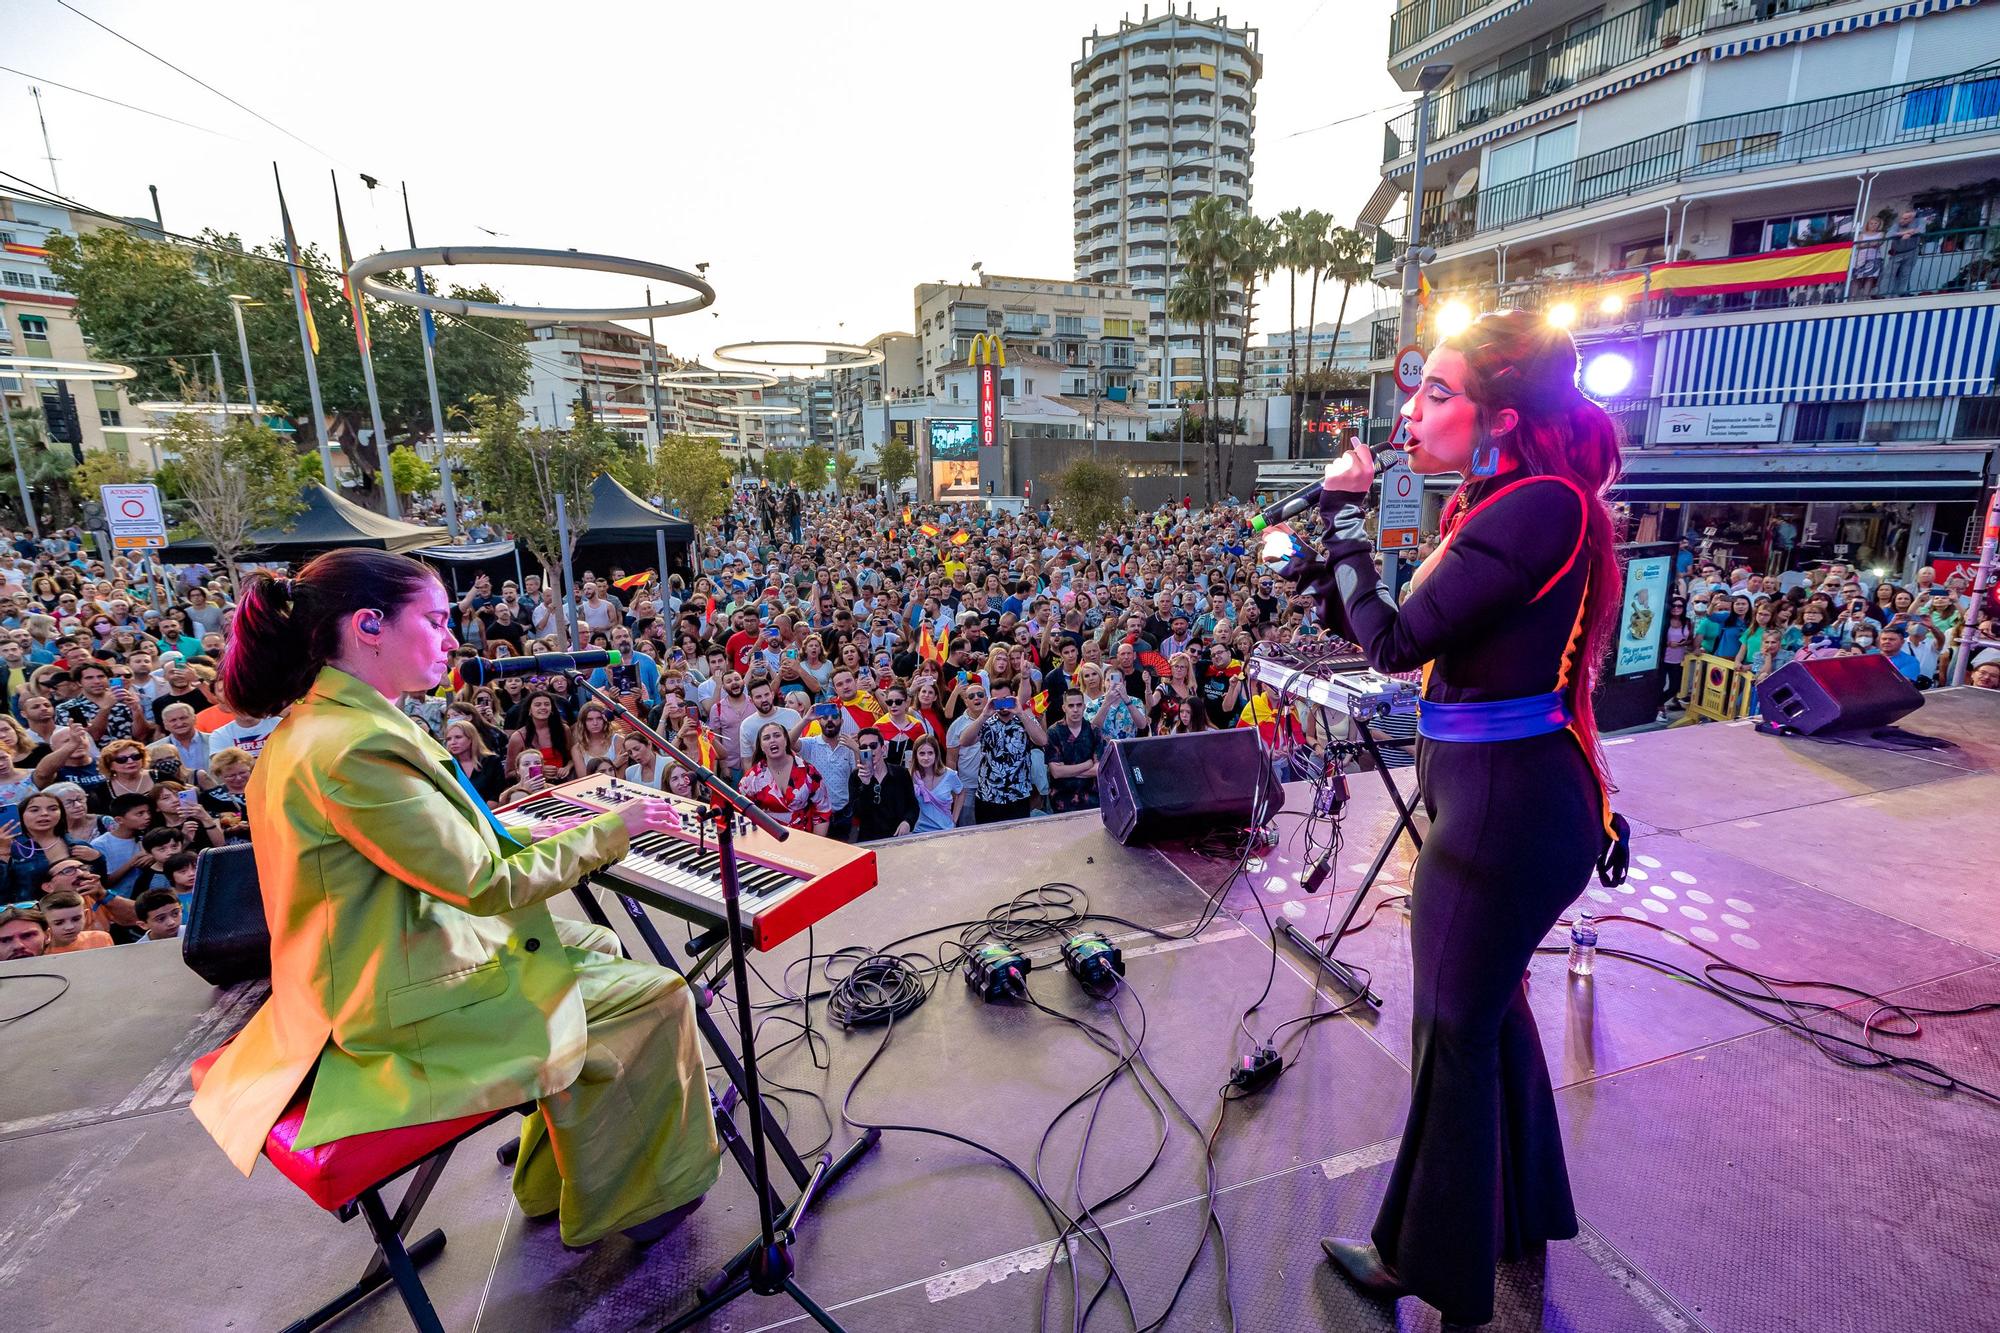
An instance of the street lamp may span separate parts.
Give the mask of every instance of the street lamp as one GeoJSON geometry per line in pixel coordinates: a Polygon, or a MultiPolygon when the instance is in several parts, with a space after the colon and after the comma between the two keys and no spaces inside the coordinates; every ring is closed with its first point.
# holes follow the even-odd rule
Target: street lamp
{"type": "Polygon", "coordinates": [[[235,324],[246,385],[246,389],[253,415],[262,417],[254,380],[242,311],[245,306],[262,306],[262,302],[241,294],[230,294],[228,298],[235,324]]]}

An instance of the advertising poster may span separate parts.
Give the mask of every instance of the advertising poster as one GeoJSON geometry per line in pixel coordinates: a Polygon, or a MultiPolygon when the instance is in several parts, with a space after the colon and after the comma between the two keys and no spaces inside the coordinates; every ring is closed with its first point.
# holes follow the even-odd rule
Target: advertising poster
{"type": "Polygon", "coordinates": [[[1622,676],[1653,670],[1658,667],[1672,567],[1671,555],[1631,560],[1626,570],[1624,599],[1615,639],[1614,675],[1622,676]]]}

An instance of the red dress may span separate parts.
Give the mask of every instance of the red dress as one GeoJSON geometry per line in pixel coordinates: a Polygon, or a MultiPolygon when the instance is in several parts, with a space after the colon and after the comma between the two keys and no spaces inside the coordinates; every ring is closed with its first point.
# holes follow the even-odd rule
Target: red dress
{"type": "Polygon", "coordinates": [[[811,764],[799,759],[793,760],[787,781],[781,787],[761,758],[744,777],[740,790],[760,806],[781,819],[792,829],[812,831],[814,824],[830,817],[831,795],[818,772],[811,764]]]}

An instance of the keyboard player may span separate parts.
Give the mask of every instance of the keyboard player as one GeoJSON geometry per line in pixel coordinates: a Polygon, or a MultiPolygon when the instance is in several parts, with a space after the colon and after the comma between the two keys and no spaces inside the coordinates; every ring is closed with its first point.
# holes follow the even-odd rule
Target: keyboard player
{"type": "Polygon", "coordinates": [[[563,1241],[579,1246],[621,1230],[641,1241],[657,1239],[713,1185],[720,1164],[690,998],[679,975],[621,958],[608,931],[553,918],[545,901],[625,854],[630,840],[677,826],[671,802],[639,798],[559,831],[503,828],[445,752],[395,701],[436,688],[454,646],[450,602],[434,573],[414,559],[346,548],[316,558],[290,580],[258,576],[242,596],[223,669],[224,689],[237,710],[285,718],[267,740],[248,789],[249,820],[271,936],[272,995],[203,1080],[193,1110],[239,1168],[248,1174],[272,1125],[310,1079],[300,1146],[539,1102],[525,1121],[513,1188],[525,1214],[558,1217],[563,1241]]]}

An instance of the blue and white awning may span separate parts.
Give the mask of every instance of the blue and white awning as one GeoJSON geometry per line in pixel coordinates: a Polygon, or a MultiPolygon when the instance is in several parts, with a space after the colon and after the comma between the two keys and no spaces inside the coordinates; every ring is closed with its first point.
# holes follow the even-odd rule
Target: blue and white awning
{"type": "Polygon", "coordinates": [[[1863,14],[1858,14],[1709,47],[1710,58],[1722,59],[1850,31],[1865,29],[1980,3],[1980,0],[1906,0],[1906,2],[1863,14]]]}
{"type": "Polygon", "coordinates": [[[1533,0],[1514,0],[1514,3],[1504,5],[1486,14],[1477,21],[1426,47],[1399,62],[1398,67],[1404,69],[1412,68],[1426,61],[1429,57],[1471,35],[1524,9],[1533,0]]]}
{"type": "Polygon", "coordinates": [[[1698,50],[1679,55],[1650,67],[1636,71],[1611,83],[1586,93],[1550,104],[1522,117],[1505,121],[1468,139],[1449,141],[1447,148],[1426,155],[1426,165],[1434,164],[1518,131],[1619,93],[1663,75],[1676,71],[1702,58],[1703,52],[1698,50]]]}
{"type": "Polygon", "coordinates": [[[1996,357],[2000,355],[2000,320],[1991,304],[1675,330],[1663,337],[1656,391],[1665,407],[1981,395],[1992,392],[1996,357]]]}

